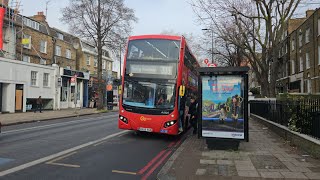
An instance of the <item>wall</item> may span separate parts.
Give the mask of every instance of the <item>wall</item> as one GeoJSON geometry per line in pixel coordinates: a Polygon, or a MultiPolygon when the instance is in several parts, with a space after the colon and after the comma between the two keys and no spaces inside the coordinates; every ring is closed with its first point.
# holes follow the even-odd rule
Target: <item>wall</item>
{"type": "Polygon", "coordinates": [[[56,61],[59,66],[62,67],[67,68],[65,67],[70,66],[72,70],[76,70],[76,51],[72,44],[68,42],[58,39],[57,38],[55,45],[61,47],[61,55],[59,56],[55,55],[56,61]],[[71,59],[67,58],[66,57],[66,52],[68,48],[71,52],[71,59]]]}
{"type": "Polygon", "coordinates": [[[306,135],[291,131],[288,128],[270,121],[263,118],[254,114],[251,114],[251,118],[260,122],[267,126],[270,129],[283,138],[287,141],[289,141],[291,145],[297,146],[299,148],[313,156],[313,157],[320,158],[320,141],[306,135]]]}
{"type": "Polygon", "coordinates": [[[58,68],[48,66],[40,65],[13,60],[9,60],[4,58],[0,58],[0,82],[4,84],[3,92],[4,96],[6,96],[3,100],[3,111],[14,112],[15,96],[15,84],[24,84],[24,93],[23,106],[25,112],[26,102],[26,98],[37,98],[41,95],[43,99],[50,99],[54,100],[56,91],[55,87],[57,79],[56,78],[56,73],[58,73],[58,68]],[[38,73],[37,82],[37,86],[31,86],[31,71],[37,71],[38,73]],[[43,87],[43,73],[49,73],[49,87],[43,87]]]}
{"type": "MultiPolygon", "coordinates": [[[[38,31],[34,29],[24,26],[23,31],[23,33],[31,36],[31,43],[33,47],[31,47],[31,49],[26,48],[22,48],[22,54],[28,56],[30,56],[30,61],[31,63],[40,64],[40,57],[44,60],[46,60],[46,64],[52,64],[53,47],[52,36],[49,35],[38,31]],[[47,52],[45,53],[40,52],[40,40],[47,41],[47,52]]],[[[19,60],[23,59],[21,57],[21,43],[17,43],[17,59],[19,60]]],[[[18,33],[17,36],[17,42],[21,42],[22,41],[21,36],[22,38],[22,33],[18,33]]]]}

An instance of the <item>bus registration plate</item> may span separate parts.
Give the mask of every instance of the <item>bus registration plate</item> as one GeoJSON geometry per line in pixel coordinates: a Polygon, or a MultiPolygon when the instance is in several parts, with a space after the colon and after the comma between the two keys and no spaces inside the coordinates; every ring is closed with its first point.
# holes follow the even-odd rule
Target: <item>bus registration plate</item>
{"type": "Polygon", "coordinates": [[[152,128],[145,128],[141,127],[137,129],[140,131],[151,132],[153,131],[152,128]]]}

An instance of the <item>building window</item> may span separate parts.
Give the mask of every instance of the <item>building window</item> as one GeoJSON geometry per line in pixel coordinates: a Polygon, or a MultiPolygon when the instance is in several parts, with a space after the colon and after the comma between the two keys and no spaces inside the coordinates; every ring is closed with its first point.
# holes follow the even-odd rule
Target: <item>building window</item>
{"type": "Polygon", "coordinates": [[[23,21],[24,25],[25,25],[34,29],[39,30],[40,28],[40,24],[37,22],[27,18],[23,18],[23,21]]]}
{"type": "Polygon", "coordinates": [[[40,44],[40,52],[45,53],[47,53],[47,41],[42,41],[41,39],[40,44]]]}
{"type": "Polygon", "coordinates": [[[43,80],[43,86],[45,87],[49,87],[49,73],[44,73],[43,80]]]}
{"type": "Polygon", "coordinates": [[[60,46],[56,46],[55,51],[55,55],[60,56],[61,56],[61,47],[60,46]]]}
{"type": "Polygon", "coordinates": [[[94,57],[94,67],[97,67],[98,62],[97,57],[94,57]]]}
{"type": "Polygon", "coordinates": [[[87,55],[86,58],[86,64],[89,65],[90,65],[90,55],[87,55]]]}
{"type": "Polygon", "coordinates": [[[23,61],[26,62],[30,63],[30,57],[28,56],[23,55],[23,61]]]}
{"type": "Polygon", "coordinates": [[[303,70],[303,61],[302,56],[300,56],[299,61],[300,66],[299,67],[299,72],[302,72],[303,70]]]}
{"type": "Polygon", "coordinates": [[[68,89],[69,90],[68,86],[69,82],[69,79],[65,77],[62,77],[62,84],[61,88],[60,101],[64,102],[68,101],[68,91],[69,93],[68,89]]]}
{"type": "Polygon", "coordinates": [[[309,27],[306,31],[305,38],[305,42],[308,43],[310,42],[310,29],[309,27]]]}
{"type": "Polygon", "coordinates": [[[302,45],[302,32],[300,30],[299,39],[299,47],[303,46],[302,45]]]}
{"type": "Polygon", "coordinates": [[[63,40],[64,38],[63,34],[59,33],[57,33],[57,35],[58,39],[63,40]]]}
{"type": "Polygon", "coordinates": [[[285,54],[289,53],[288,52],[288,47],[286,43],[285,48],[285,54]]]}
{"type": "Polygon", "coordinates": [[[37,86],[37,76],[38,72],[35,71],[31,71],[31,85],[33,86],[37,86]]]}
{"type": "Polygon", "coordinates": [[[103,69],[106,69],[106,61],[103,61],[103,69]]]}
{"type": "Polygon", "coordinates": [[[292,60],[292,64],[291,68],[292,66],[292,71],[291,71],[293,76],[294,73],[295,75],[295,62],[296,61],[292,60]]]}
{"type": "Polygon", "coordinates": [[[31,49],[31,36],[26,34],[24,34],[23,37],[22,43],[24,48],[31,49]]]}
{"type": "Polygon", "coordinates": [[[109,52],[107,51],[103,51],[103,54],[102,52],[103,56],[108,57],[109,57],[109,52]]]}
{"type": "Polygon", "coordinates": [[[295,39],[292,39],[292,41],[291,46],[293,52],[295,48],[295,39]]]}
{"type": "Polygon", "coordinates": [[[309,53],[306,53],[306,69],[309,69],[310,67],[310,62],[309,53]]]}
{"type": "Polygon", "coordinates": [[[318,35],[320,35],[320,17],[318,20],[318,35]]]}
{"type": "Polygon", "coordinates": [[[70,49],[66,49],[66,58],[71,59],[71,50],[70,49]]]}
{"type": "Polygon", "coordinates": [[[307,93],[311,93],[311,82],[310,75],[308,72],[307,86],[307,93]]]}
{"type": "Polygon", "coordinates": [[[112,69],[112,62],[108,62],[108,65],[107,70],[111,71],[112,69]]]}
{"type": "Polygon", "coordinates": [[[320,65],[320,44],[318,47],[318,65],[320,65]]]}
{"type": "Polygon", "coordinates": [[[286,64],[285,71],[285,77],[288,77],[289,75],[289,69],[290,65],[288,61],[286,64]]]}

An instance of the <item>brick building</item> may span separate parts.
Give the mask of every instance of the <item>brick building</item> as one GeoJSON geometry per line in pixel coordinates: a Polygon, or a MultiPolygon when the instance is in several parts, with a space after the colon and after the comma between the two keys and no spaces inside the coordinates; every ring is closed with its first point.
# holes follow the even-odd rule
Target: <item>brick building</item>
{"type": "MultiPolygon", "coordinates": [[[[93,45],[85,41],[81,40],[80,45],[80,50],[79,59],[77,63],[77,69],[84,71],[86,71],[90,73],[90,75],[97,75],[98,61],[97,55],[98,57],[97,48],[93,45]]],[[[112,65],[113,61],[110,56],[109,51],[105,48],[103,48],[102,53],[102,59],[103,57],[102,66],[102,70],[104,74],[109,72],[112,73],[112,65]]]]}
{"type": "Polygon", "coordinates": [[[288,51],[284,52],[278,48],[282,52],[280,56],[286,56],[287,61],[282,66],[280,71],[282,74],[276,82],[282,85],[282,90],[278,88],[279,92],[286,92],[309,93],[315,94],[320,92],[320,81],[319,77],[320,73],[320,37],[319,39],[320,31],[320,9],[315,10],[307,10],[305,18],[296,19],[290,20],[288,26],[287,31],[289,35],[282,43],[288,47],[288,51]]]}
{"type": "Polygon", "coordinates": [[[60,65],[59,66],[67,69],[76,70],[76,62],[78,58],[77,55],[77,49],[79,49],[79,38],[77,38],[68,33],[67,33],[55,28],[50,28],[50,32],[51,34],[54,38],[53,44],[54,50],[53,49],[54,54],[53,58],[56,64],[60,65]]]}
{"type": "Polygon", "coordinates": [[[17,19],[18,26],[17,29],[17,37],[16,50],[17,54],[16,55],[17,59],[26,62],[45,65],[49,65],[53,64],[52,60],[53,46],[52,47],[53,38],[48,30],[48,25],[45,20],[45,16],[41,12],[31,18],[23,16],[18,16],[17,19]],[[23,43],[22,44],[22,39],[29,39],[23,43]]]}

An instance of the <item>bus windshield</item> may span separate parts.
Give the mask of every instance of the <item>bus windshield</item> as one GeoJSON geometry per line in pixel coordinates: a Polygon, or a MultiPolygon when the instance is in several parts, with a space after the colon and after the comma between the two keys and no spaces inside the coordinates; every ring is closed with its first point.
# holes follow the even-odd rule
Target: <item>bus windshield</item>
{"type": "Polygon", "coordinates": [[[137,81],[127,80],[124,82],[123,97],[123,104],[126,105],[137,107],[151,108],[164,109],[172,109],[174,108],[175,98],[175,85],[173,84],[161,83],[156,83],[137,81]]]}
{"type": "Polygon", "coordinates": [[[129,42],[127,60],[136,60],[138,59],[143,60],[147,60],[151,61],[155,60],[174,61],[178,61],[179,57],[179,53],[180,41],[175,40],[155,39],[144,39],[142,40],[133,40],[129,42]]]}

